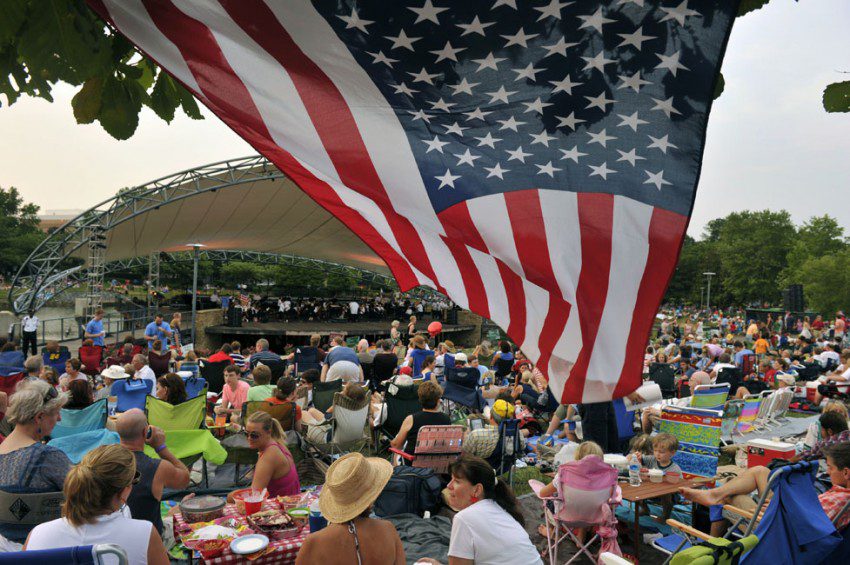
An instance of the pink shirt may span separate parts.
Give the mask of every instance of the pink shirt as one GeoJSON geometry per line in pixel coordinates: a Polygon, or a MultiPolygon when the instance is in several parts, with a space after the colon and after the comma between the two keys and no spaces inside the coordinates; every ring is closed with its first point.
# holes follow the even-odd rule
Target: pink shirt
{"type": "Polygon", "coordinates": [[[248,392],[250,386],[247,382],[239,380],[235,391],[227,384],[225,384],[222,390],[223,406],[229,406],[238,410],[241,409],[243,403],[246,401],[248,392]]]}

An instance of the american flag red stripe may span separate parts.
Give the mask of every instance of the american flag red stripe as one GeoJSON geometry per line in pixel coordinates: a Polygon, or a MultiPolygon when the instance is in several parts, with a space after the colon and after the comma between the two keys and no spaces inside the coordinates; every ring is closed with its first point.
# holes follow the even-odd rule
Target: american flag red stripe
{"type": "Polygon", "coordinates": [[[193,92],[226,123],[285,172],[317,202],[340,219],[385,261],[404,291],[422,283],[442,291],[459,304],[498,322],[551,379],[553,392],[567,402],[595,401],[625,394],[639,385],[641,352],[656,309],[672,273],[688,217],[612,194],[529,189],[473,198],[437,212],[430,206],[403,127],[392,109],[326,21],[308,0],[269,3],[258,0],[230,0],[201,5],[183,0],[90,0],[90,4],[193,92]],[[616,314],[609,303],[628,310],[623,327],[616,327],[616,314]],[[617,265],[630,269],[628,282],[616,272],[617,265]]]}

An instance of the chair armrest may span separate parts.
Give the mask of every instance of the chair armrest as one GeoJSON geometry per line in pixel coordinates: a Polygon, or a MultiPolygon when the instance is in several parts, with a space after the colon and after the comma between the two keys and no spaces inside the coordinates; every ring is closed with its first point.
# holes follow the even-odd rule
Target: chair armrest
{"type": "Polygon", "coordinates": [[[723,505],[723,509],[734,514],[741,516],[749,520],[752,520],[754,515],[752,512],[745,510],[729,504],[723,505]]]}
{"type": "Polygon", "coordinates": [[[389,450],[391,452],[398,455],[403,458],[407,460],[412,461],[415,459],[415,456],[407,453],[402,450],[390,447],[389,450]]]}
{"type": "Polygon", "coordinates": [[[668,519],[666,522],[668,526],[676,529],[681,531],[687,535],[691,536],[707,541],[711,540],[711,536],[688,525],[673,519],[668,519]]]}

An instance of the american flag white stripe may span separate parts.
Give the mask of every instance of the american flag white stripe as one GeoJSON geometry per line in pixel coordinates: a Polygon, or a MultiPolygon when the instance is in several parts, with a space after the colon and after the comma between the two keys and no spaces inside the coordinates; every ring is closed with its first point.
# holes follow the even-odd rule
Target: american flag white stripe
{"type": "Polygon", "coordinates": [[[545,230],[554,274],[560,287],[563,298],[572,304],[575,304],[576,287],[581,268],[581,234],[579,225],[578,208],[576,193],[566,191],[540,190],[540,198],[544,219],[544,225],[539,227],[545,230]]]}
{"type": "MultiPolygon", "coordinates": [[[[290,76],[273,57],[259,47],[227,14],[218,4],[200,5],[184,0],[175,0],[174,5],[188,16],[204,24],[211,32],[226,59],[247,90],[268,131],[271,141],[290,154],[308,171],[321,181],[331,186],[347,207],[356,211],[373,226],[388,244],[403,257],[405,253],[396,239],[384,213],[374,201],[344,185],[316,129],[290,76]],[[298,130],[299,136],[287,135],[298,130]]],[[[435,283],[411,265],[413,271],[420,283],[434,286],[435,283]]]]}
{"type": "Polygon", "coordinates": [[[610,275],[606,300],[587,373],[600,376],[599,380],[590,380],[586,383],[583,398],[586,403],[610,398],[621,374],[629,329],[637,298],[638,289],[646,267],[649,248],[648,237],[649,226],[652,216],[652,207],[624,197],[614,196],[613,230],[610,275]]]}
{"type": "Polygon", "coordinates": [[[513,237],[504,237],[511,232],[511,220],[504,196],[500,193],[468,200],[467,205],[472,221],[492,256],[500,258],[516,275],[523,276],[523,270],[516,247],[516,243],[513,237]]]}

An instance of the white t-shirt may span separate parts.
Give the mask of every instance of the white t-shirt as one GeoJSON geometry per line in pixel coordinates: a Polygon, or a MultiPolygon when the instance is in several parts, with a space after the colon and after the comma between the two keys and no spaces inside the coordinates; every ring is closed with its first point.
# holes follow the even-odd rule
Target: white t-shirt
{"type": "Polygon", "coordinates": [[[457,513],[453,521],[448,556],[473,560],[476,564],[499,565],[525,564],[530,565],[543,564],[535,547],[531,542],[528,534],[519,523],[492,500],[486,499],[478,502],[457,513]]]}
{"type": "MultiPolygon", "coordinates": [[[[111,543],[117,544],[125,550],[130,565],[147,565],[147,552],[153,524],[149,521],[126,518],[119,510],[111,514],[98,517],[94,524],[86,524],[78,528],[73,526],[63,517],[37,526],[30,533],[27,550],[37,550],[111,543]]],[[[111,565],[118,563],[117,557],[105,556],[104,563],[111,565]]]]}
{"type": "Polygon", "coordinates": [[[135,372],[134,377],[138,379],[147,380],[152,381],[153,390],[155,390],[156,384],[156,377],[152,369],[147,365],[145,365],[139,370],[135,372]]]}

